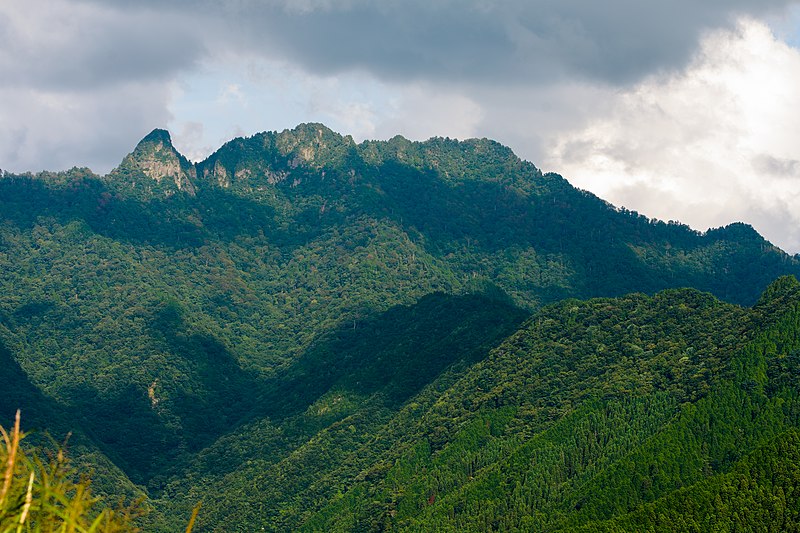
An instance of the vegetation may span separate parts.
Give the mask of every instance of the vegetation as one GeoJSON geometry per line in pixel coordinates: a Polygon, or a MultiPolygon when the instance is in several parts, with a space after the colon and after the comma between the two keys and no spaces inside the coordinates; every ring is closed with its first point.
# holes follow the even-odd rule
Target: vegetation
{"type": "Polygon", "coordinates": [[[43,460],[39,455],[25,453],[21,442],[25,435],[20,431],[20,413],[18,410],[13,428],[8,432],[0,425],[0,462],[3,466],[0,488],[0,532],[38,532],[111,533],[140,531],[132,524],[137,512],[136,506],[123,507],[115,510],[100,507],[100,499],[94,496],[88,478],[75,479],[77,475],[60,449],[47,460],[43,460]]]}
{"type": "MultiPolygon", "coordinates": [[[[517,158],[510,150],[489,140],[411,142],[402,138],[358,144],[314,123],[231,141],[202,163],[192,164],[173,149],[167,132],[155,130],[107,177],[84,169],[0,178],[0,415],[9,418],[21,407],[30,425],[70,439],[70,453],[79,471],[93,471],[92,490],[106,498],[144,501],[135,525],[146,531],[181,531],[198,500],[204,505],[192,523],[197,531],[312,530],[637,530],[683,528],[669,506],[683,504],[686,528],[725,527],[784,509],[773,524],[792,524],[793,464],[780,471],[771,457],[791,457],[797,440],[797,282],[790,275],[800,275],[800,261],[778,250],[743,223],[700,234],[678,223],[656,221],[611,205],[517,158]]],[[[26,493],[25,472],[14,478],[16,499],[26,493]]],[[[49,445],[35,432],[27,441],[38,450],[49,445]]]]}

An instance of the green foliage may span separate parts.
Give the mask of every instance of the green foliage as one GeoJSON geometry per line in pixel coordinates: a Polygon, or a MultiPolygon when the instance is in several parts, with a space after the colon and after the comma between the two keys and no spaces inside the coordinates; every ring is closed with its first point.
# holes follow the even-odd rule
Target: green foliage
{"type": "Polygon", "coordinates": [[[20,431],[20,418],[18,410],[14,427],[8,432],[0,425],[0,462],[2,469],[0,480],[0,532],[66,532],[83,533],[104,532],[111,533],[140,531],[132,523],[139,511],[136,506],[122,507],[115,510],[103,507],[99,498],[93,496],[88,478],[76,479],[77,475],[60,449],[48,459],[43,459],[36,453],[26,452],[21,445],[25,435],[20,431]]]}
{"type": "Polygon", "coordinates": [[[687,291],[662,293],[651,299],[639,296],[583,302],[568,301],[542,312],[451,387],[407,431],[409,441],[418,443],[381,459],[391,467],[375,479],[356,485],[305,522],[305,530],[320,531],[380,530],[439,531],[547,531],[603,528],[610,531],[684,530],[684,524],[721,525],[733,515],[756,530],[796,528],[794,511],[771,514],[779,494],[791,494],[798,479],[791,474],[774,487],[756,488],[764,479],[747,472],[761,464],[746,457],[798,427],[797,365],[785,355],[798,352],[800,290],[782,280],[772,289],[772,306],[749,310],[722,305],[700,294],[687,291]],[[727,487],[753,486],[756,492],[732,499],[732,489],[719,489],[728,514],[718,516],[703,491],[720,483],[727,487]],[[493,411],[506,417],[494,434],[487,431],[493,411]],[[754,499],[759,502],[747,510],[736,507],[754,499]],[[679,500],[678,511],[661,513],[679,500]],[[607,349],[615,358],[597,359],[607,349]],[[723,477],[739,468],[744,470],[734,476],[723,477]]]}
{"type": "Polygon", "coordinates": [[[96,491],[107,494],[148,497],[154,511],[139,523],[148,531],[178,531],[198,500],[205,502],[196,527],[207,530],[375,530],[383,528],[509,530],[583,526],[596,517],[616,519],[685,487],[724,474],[769,437],[796,426],[799,353],[793,343],[797,280],[784,277],[760,296],[770,280],[800,271],[800,264],[741,223],[702,234],[676,223],[663,223],[611,205],[517,158],[509,149],[489,140],[411,142],[402,138],[358,144],[317,124],[230,141],[205,161],[194,165],[174,150],[167,132],[155,130],[110,175],[99,178],[86,169],[0,178],[0,365],[3,369],[0,414],[8,417],[22,404],[32,423],[60,437],[71,431],[76,463],[93,465],[96,491]]]}
{"type": "Polygon", "coordinates": [[[736,463],[730,472],[713,476],[690,487],[678,490],[652,503],[638,506],[633,512],[605,522],[593,522],[575,531],[611,532],[618,531],[776,531],[787,532],[800,530],[800,456],[800,431],[790,429],[759,447],[736,463]]]}

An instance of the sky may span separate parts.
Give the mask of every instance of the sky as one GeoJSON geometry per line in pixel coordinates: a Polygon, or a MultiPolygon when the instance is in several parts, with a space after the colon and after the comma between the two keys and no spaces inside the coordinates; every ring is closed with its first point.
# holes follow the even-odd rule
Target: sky
{"type": "Polygon", "coordinates": [[[661,220],[679,220],[701,231],[737,221],[750,223],[771,242],[794,254],[800,247],[800,0],[460,0],[93,0],[0,0],[0,169],[12,172],[58,170],[85,165],[102,174],[112,170],[153,127],[169,128],[176,147],[190,159],[201,160],[233,137],[293,127],[302,122],[320,122],[357,140],[390,138],[399,134],[411,139],[489,137],[509,146],[521,157],[615,204],[661,220]]]}

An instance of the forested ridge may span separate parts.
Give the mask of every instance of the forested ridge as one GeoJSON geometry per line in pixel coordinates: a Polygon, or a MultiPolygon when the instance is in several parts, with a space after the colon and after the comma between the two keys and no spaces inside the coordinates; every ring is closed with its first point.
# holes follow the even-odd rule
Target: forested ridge
{"type": "MultiPolygon", "coordinates": [[[[741,222],[703,233],[619,209],[516,157],[508,148],[488,139],[354,142],[317,124],[230,141],[202,163],[191,163],[173,148],[167,131],[154,130],[106,177],[86,169],[0,177],[0,361],[3,369],[0,414],[8,422],[19,407],[29,427],[47,429],[58,442],[71,430],[70,452],[78,466],[93,469],[95,490],[110,497],[143,497],[147,516],[137,519],[146,531],[179,531],[197,502],[204,502],[195,531],[312,530],[592,531],[732,528],[750,522],[785,531],[797,523],[797,462],[778,460],[797,456],[797,281],[800,264],[741,222]]],[[[45,437],[28,439],[47,447],[45,437]]]]}

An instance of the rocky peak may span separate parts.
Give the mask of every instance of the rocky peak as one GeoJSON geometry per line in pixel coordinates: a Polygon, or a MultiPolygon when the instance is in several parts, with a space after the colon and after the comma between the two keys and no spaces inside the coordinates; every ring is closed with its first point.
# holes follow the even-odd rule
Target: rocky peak
{"type": "Polygon", "coordinates": [[[153,130],[139,142],[136,149],[138,149],[144,145],[151,144],[160,144],[163,146],[173,147],[170,134],[168,130],[157,128],[153,130]]]}
{"type": "Polygon", "coordinates": [[[350,135],[342,136],[320,123],[307,123],[280,132],[272,131],[259,133],[249,137],[232,139],[203,161],[197,164],[197,174],[201,180],[225,188],[264,189],[289,179],[293,174],[298,174],[291,180],[302,180],[308,170],[324,172],[324,167],[343,168],[347,166],[349,159],[356,151],[356,144],[350,135]]]}
{"type": "Polygon", "coordinates": [[[294,155],[294,165],[307,164],[313,166],[320,167],[334,162],[339,163],[344,159],[351,149],[355,148],[355,143],[351,136],[343,136],[331,130],[323,124],[315,123],[302,124],[291,130],[285,130],[275,136],[275,144],[280,153],[287,156],[294,155]]]}
{"type": "Polygon", "coordinates": [[[194,183],[196,176],[196,170],[194,165],[174,148],[169,132],[163,129],[155,129],[138,143],[133,152],[126,156],[120,165],[112,174],[123,174],[139,173],[153,180],[159,185],[168,185],[173,184],[179,190],[194,196],[196,189],[194,183]]]}

